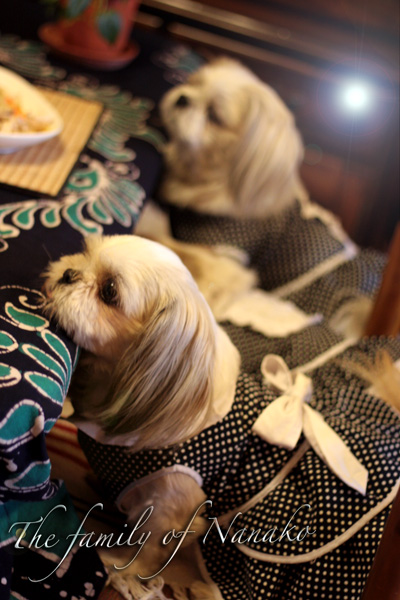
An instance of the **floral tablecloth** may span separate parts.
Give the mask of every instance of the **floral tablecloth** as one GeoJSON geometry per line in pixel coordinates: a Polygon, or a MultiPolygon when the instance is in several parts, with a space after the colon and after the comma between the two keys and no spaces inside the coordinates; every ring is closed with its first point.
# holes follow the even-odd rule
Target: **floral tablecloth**
{"type": "Polygon", "coordinates": [[[131,232],[144,203],[154,190],[161,170],[160,150],[163,138],[155,107],[160,96],[199,64],[200,57],[184,47],[147,33],[136,32],[136,39],[141,49],[139,56],[131,65],[117,72],[86,72],[47,55],[42,45],[12,36],[0,36],[0,63],[36,84],[102,102],[104,110],[97,126],[58,198],[36,198],[16,189],[0,189],[0,521],[0,599],[95,598],[104,585],[105,573],[95,551],[78,545],[68,552],[69,546],[80,525],[62,482],[51,479],[51,466],[46,447],[45,437],[59,418],[79,350],[61,330],[57,330],[40,312],[41,284],[40,275],[49,261],[80,250],[84,236],[94,233],[109,234],[131,232]]]}

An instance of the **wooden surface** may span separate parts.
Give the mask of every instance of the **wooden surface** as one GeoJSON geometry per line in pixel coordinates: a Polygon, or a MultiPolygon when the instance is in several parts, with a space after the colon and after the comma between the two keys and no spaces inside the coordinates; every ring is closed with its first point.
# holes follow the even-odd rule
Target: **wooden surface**
{"type": "MultiPolygon", "coordinates": [[[[396,335],[400,333],[400,222],[397,226],[391,246],[387,265],[383,275],[381,286],[376,299],[374,307],[367,325],[365,334],[368,336],[375,335],[396,335]]],[[[399,562],[400,560],[400,545],[399,547],[399,562]]],[[[399,573],[400,571],[400,561],[399,563],[399,573]]]]}
{"type": "Polygon", "coordinates": [[[399,490],[388,518],[380,544],[362,596],[361,600],[400,600],[400,490],[399,490]]]}

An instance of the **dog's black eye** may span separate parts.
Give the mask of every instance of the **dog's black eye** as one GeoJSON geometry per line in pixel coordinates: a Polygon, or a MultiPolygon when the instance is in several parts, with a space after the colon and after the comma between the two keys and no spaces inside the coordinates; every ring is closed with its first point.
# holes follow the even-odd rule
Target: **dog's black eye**
{"type": "Polygon", "coordinates": [[[184,95],[180,95],[182,96],[179,96],[175,104],[177,107],[181,107],[182,108],[187,107],[190,103],[188,97],[184,95]]]}
{"type": "Polygon", "coordinates": [[[110,305],[117,305],[117,288],[115,280],[109,277],[102,285],[100,289],[100,293],[99,294],[101,299],[105,304],[110,305]]]}
{"type": "Polygon", "coordinates": [[[209,121],[219,126],[220,126],[224,125],[221,119],[212,105],[210,105],[207,109],[207,117],[209,121]]]}

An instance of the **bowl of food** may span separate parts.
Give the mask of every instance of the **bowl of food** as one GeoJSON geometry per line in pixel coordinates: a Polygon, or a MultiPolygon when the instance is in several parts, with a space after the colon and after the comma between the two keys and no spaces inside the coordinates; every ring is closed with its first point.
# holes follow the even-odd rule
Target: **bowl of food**
{"type": "Polygon", "coordinates": [[[0,154],[12,153],[23,148],[49,140],[59,134],[63,127],[63,122],[60,116],[53,106],[49,103],[37,89],[20,76],[5,68],[0,67],[0,154]]]}

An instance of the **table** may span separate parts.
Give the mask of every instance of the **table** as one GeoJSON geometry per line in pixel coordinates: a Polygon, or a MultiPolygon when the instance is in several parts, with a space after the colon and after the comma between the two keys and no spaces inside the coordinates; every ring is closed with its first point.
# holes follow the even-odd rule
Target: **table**
{"type": "Polygon", "coordinates": [[[16,189],[0,189],[0,520],[0,598],[9,599],[11,591],[25,598],[53,599],[68,593],[95,597],[104,585],[104,570],[94,550],[80,548],[61,564],[68,542],[61,539],[80,527],[64,485],[51,477],[51,466],[44,439],[59,417],[78,355],[78,349],[67,336],[40,313],[41,275],[49,261],[80,250],[83,238],[90,234],[111,234],[130,233],[147,198],[152,194],[160,175],[163,135],[154,107],[161,95],[200,63],[200,57],[185,47],[144,32],[136,32],[136,40],[141,50],[135,61],[122,70],[113,72],[90,72],[47,55],[43,45],[11,36],[0,37],[0,64],[19,73],[33,83],[101,102],[104,107],[102,115],[77,163],[57,198],[34,197],[16,189]],[[38,533],[39,519],[48,515],[38,533]],[[57,533],[58,539],[53,538],[44,546],[48,536],[57,533]],[[27,577],[44,580],[33,584],[27,577]],[[85,570],[76,567],[83,559],[85,570]],[[16,546],[25,545],[23,550],[12,550],[16,546]],[[25,527],[24,541],[19,535],[25,527]],[[38,525],[23,525],[35,521],[38,525]]]}

